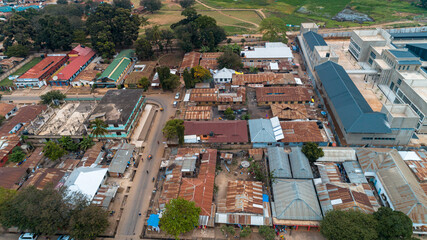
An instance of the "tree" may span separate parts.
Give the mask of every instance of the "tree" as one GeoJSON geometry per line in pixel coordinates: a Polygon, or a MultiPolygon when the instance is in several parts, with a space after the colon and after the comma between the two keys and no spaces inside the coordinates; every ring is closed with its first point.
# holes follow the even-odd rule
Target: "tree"
{"type": "Polygon", "coordinates": [[[14,226],[22,231],[27,230],[34,233],[39,234],[53,235],[59,230],[65,230],[68,226],[68,220],[70,215],[69,204],[65,201],[66,195],[64,190],[56,190],[51,186],[39,191],[34,187],[31,186],[19,191],[14,197],[0,205],[0,222],[2,226],[8,228],[14,226]]]}
{"type": "Polygon", "coordinates": [[[229,107],[230,108],[228,108],[224,111],[225,117],[229,120],[233,120],[235,119],[235,115],[233,110],[229,107]]]}
{"type": "Polygon", "coordinates": [[[66,95],[62,93],[58,90],[53,90],[51,91],[50,91],[45,94],[40,96],[42,103],[47,104],[51,104],[53,101],[54,100],[62,101],[63,100],[66,98],[66,95]]]}
{"type": "Polygon", "coordinates": [[[85,37],[87,37],[85,31],[81,30],[75,30],[73,33],[73,42],[81,44],[85,44],[87,42],[87,38],[85,37]]]}
{"type": "Polygon", "coordinates": [[[78,145],[81,150],[85,151],[90,148],[94,145],[94,143],[92,138],[88,136],[84,136],[82,140],[78,145]]]}
{"type": "Polygon", "coordinates": [[[66,17],[62,16],[54,16],[46,15],[38,20],[38,24],[36,29],[37,35],[35,41],[38,46],[42,48],[46,48],[55,51],[56,49],[69,50],[73,39],[73,31],[71,25],[69,21],[66,17]]]}
{"type": "Polygon", "coordinates": [[[243,115],[242,115],[241,119],[244,120],[249,120],[250,118],[250,114],[245,114],[243,115]]]}
{"type": "Polygon", "coordinates": [[[171,74],[167,79],[163,81],[162,85],[162,89],[165,90],[175,90],[180,85],[180,81],[178,76],[174,74],[171,74]]]}
{"type": "MultiPolygon", "coordinates": [[[[8,189],[1,187],[0,188],[0,208],[2,204],[8,201],[14,197],[16,193],[16,190],[8,189]]],[[[1,217],[1,212],[0,215],[1,217]]]]}
{"type": "Polygon", "coordinates": [[[57,4],[64,4],[64,5],[68,4],[68,1],[66,0],[57,0],[57,4]]]}
{"type": "Polygon", "coordinates": [[[182,8],[187,8],[192,6],[195,2],[195,0],[180,0],[179,3],[180,4],[182,8]]]}
{"type": "Polygon", "coordinates": [[[252,67],[249,68],[249,72],[252,73],[256,73],[254,74],[258,73],[259,69],[258,71],[258,68],[250,66],[252,67]]]}
{"type": "Polygon", "coordinates": [[[411,240],[412,232],[412,222],[410,218],[405,214],[399,211],[395,211],[388,207],[380,207],[373,215],[378,222],[377,230],[380,240],[397,239],[411,240]]]}
{"type": "Polygon", "coordinates": [[[194,88],[195,84],[193,76],[187,69],[184,69],[183,75],[183,79],[185,84],[185,86],[187,89],[194,88]]]}
{"type": "Polygon", "coordinates": [[[15,44],[7,48],[7,50],[5,54],[9,57],[27,57],[29,54],[30,47],[29,46],[25,46],[20,44],[15,44]]]}
{"type": "Polygon", "coordinates": [[[114,55],[114,49],[117,47],[130,46],[138,38],[139,28],[141,20],[137,15],[131,13],[130,9],[116,8],[108,4],[103,3],[98,6],[93,13],[90,14],[86,22],[87,31],[89,34],[94,48],[99,54],[109,58],[114,55]]]}
{"type": "Polygon", "coordinates": [[[306,142],[302,148],[302,151],[311,163],[315,162],[317,159],[324,156],[324,153],[321,147],[320,149],[317,144],[312,142],[307,142],[307,144],[306,142]]]}
{"type": "Polygon", "coordinates": [[[188,232],[194,229],[198,224],[199,216],[201,212],[200,208],[196,206],[194,202],[190,201],[180,198],[176,199],[172,199],[165,207],[165,211],[160,221],[160,228],[177,239],[180,234],[188,232]]]}
{"type": "Polygon", "coordinates": [[[135,42],[136,54],[139,60],[149,60],[153,58],[154,52],[152,48],[152,46],[148,40],[144,38],[140,38],[135,42]]]}
{"type": "Polygon", "coordinates": [[[80,239],[84,240],[89,239],[94,239],[100,234],[104,232],[107,228],[109,226],[108,215],[107,211],[100,207],[92,205],[89,205],[83,209],[74,213],[71,217],[70,224],[70,236],[75,239],[80,239]]]}
{"type": "Polygon", "coordinates": [[[374,240],[378,239],[378,235],[376,229],[378,225],[373,215],[364,213],[360,211],[354,210],[332,210],[327,212],[324,218],[321,222],[320,227],[320,233],[328,239],[337,239],[358,240],[362,239],[367,240],[374,240]]]}
{"type": "Polygon", "coordinates": [[[228,234],[233,235],[235,234],[235,230],[233,226],[230,226],[224,225],[221,227],[221,232],[222,230],[223,234],[228,234]]]}
{"type": "Polygon", "coordinates": [[[420,3],[421,7],[426,8],[427,10],[427,0],[420,0],[420,3]]]}
{"type": "Polygon", "coordinates": [[[201,66],[196,66],[191,69],[192,76],[193,74],[193,78],[195,82],[195,83],[204,82],[204,81],[212,78],[212,76],[209,70],[206,69],[201,66]]]}
{"type": "Polygon", "coordinates": [[[91,135],[97,138],[102,137],[109,132],[108,131],[106,128],[108,127],[108,126],[107,122],[106,124],[102,119],[94,119],[96,120],[92,121],[90,126],[92,129],[91,135]]]}
{"type": "Polygon", "coordinates": [[[51,141],[48,141],[43,148],[44,155],[53,161],[55,161],[59,159],[64,155],[66,154],[66,150],[61,147],[60,145],[55,142],[51,141]]]}
{"type": "Polygon", "coordinates": [[[250,235],[252,232],[251,228],[248,226],[246,226],[240,231],[239,236],[242,238],[244,238],[250,235]]]}
{"type": "Polygon", "coordinates": [[[227,39],[227,44],[230,44],[232,41],[232,39],[230,38],[227,39]]]}
{"type": "Polygon", "coordinates": [[[165,29],[161,30],[161,39],[165,41],[164,45],[165,45],[167,51],[167,53],[169,48],[172,52],[172,41],[175,37],[174,33],[170,30],[168,29],[165,29]]]}
{"type": "Polygon", "coordinates": [[[157,25],[153,26],[153,27],[145,29],[145,35],[146,39],[150,41],[152,45],[157,45],[158,49],[162,52],[164,47],[162,40],[162,31],[161,31],[159,26],[157,25]]]}
{"type": "Polygon", "coordinates": [[[217,59],[218,63],[218,68],[220,69],[225,68],[237,70],[243,68],[243,63],[242,63],[239,55],[229,50],[225,52],[217,59]]]}
{"type": "Polygon", "coordinates": [[[78,144],[74,142],[74,141],[71,137],[67,136],[63,136],[59,139],[59,143],[62,148],[68,151],[73,151],[73,152],[78,150],[79,146],[78,144]]]}
{"type": "Polygon", "coordinates": [[[3,124],[6,119],[4,116],[0,115],[0,126],[3,124]]]}
{"type": "Polygon", "coordinates": [[[235,53],[240,56],[241,48],[241,46],[236,43],[232,44],[231,44],[219,46],[219,51],[224,52],[231,51],[235,53]]]}
{"type": "Polygon", "coordinates": [[[144,77],[140,79],[139,83],[141,87],[142,88],[146,91],[147,89],[148,91],[148,89],[151,84],[149,80],[147,79],[149,78],[144,77]]]}
{"type": "Polygon", "coordinates": [[[167,139],[178,137],[180,144],[182,144],[184,140],[184,129],[185,131],[184,121],[180,119],[174,119],[167,121],[167,122],[162,130],[163,133],[167,139]]]}
{"type": "Polygon", "coordinates": [[[23,151],[21,147],[18,146],[13,149],[11,154],[8,157],[8,161],[10,161],[16,163],[20,162],[24,159],[26,155],[23,151]]]}
{"type": "Polygon", "coordinates": [[[263,34],[263,40],[268,41],[275,42],[280,41],[286,43],[287,43],[286,32],[286,26],[284,22],[280,18],[274,17],[270,17],[263,19],[260,24],[260,30],[263,34]]]}
{"type": "Polygon", "coordinates": [[[242,46],[243,46],[246,41],[243,37],[241,40],[242,46]]]}
{"type": "Polygon", "coordinates": [[[276,235],[274,230],[271,228],[267,226],[262,225],[262,226],[259,227],[259,234],[266,240],[274,240],[276,235]]]}
{"type": "Polygon", "coordinates": [[[130,0],[113,0],[113,5],[117,8],[131,9],[132,8],[132,4],[130,0]]]}
{"type": "Polygon", "coordinates": [[[37,13],[31,10],[30,11],[20,12],[16,12],[12,14],[12,15],[5,24],[2,28],[2,33],[5,37],[3,44],[7,52],[9,47],[14,45],[15,43],[21,45],[29,47],[32,45],[36,32],[32,23],[31,19],[30,19],[32,15],[36,15],[37,13]]]}
{"type": "Polygon", "coordinates": [[[162,5],[160,0],[141,0],[140,3],[141,6],[143,6],[149,11],[153,13],[155,11],[160,10],[160,9],[162,5]]]}
{"type": "Polygon", "coordinates": [[[170,68],[166,66],[162,66],[157,68],[157,72],[159,76],[159,80],[161,83],[166,79],[170,77],[170,68]]]}

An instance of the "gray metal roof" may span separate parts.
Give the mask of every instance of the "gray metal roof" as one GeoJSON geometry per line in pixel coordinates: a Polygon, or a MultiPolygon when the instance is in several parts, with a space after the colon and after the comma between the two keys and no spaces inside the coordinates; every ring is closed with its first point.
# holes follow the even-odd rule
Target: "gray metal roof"
{"type": "Polygon", "coordinates": [[[117,151],[112,160],[109,167],[109,172],[119,173],[123,174],[126,170],[127,165],[131,160],[135,146],[130,144],[124,143],[123,144],[118,151],[117,149],[117,151]]]}
{"type": "Polygon", "coordinates": [[[279,147],[272,147],[268,148],[268,158],[270,170],[276,178],[292,178],[292,175],[288,157],[288,155],[284,150],[283,148],[279,147]]]}
{"type": "Polygon", "coordinates": [[[249,121],[248,119],[251,142],[257,142],[264,143],[277,142],[276,138],[275,137],[272,125],[270,120],[268,119],[250,119],[249,121]]]}
{"type": "Polygon", "coordinates": [[[305,33],[304,32],[303,36],[307,43],[307,44],[311,51],[313,51],[314,47],[317,46],[327,46],[327,44],[324,40],[322,36],[314,32],[310,31],[309,31],[305,33]]]}
{"type": "Polygon", "coordinates": [[[290,179],[276,179],[272,186],[274,199],[274,204],[272,204],[273,213],[273,217],[282,220],[295,220],[318,221],[322,220],[322,215],[320,207],[312,180],[290,179]]]}
{"type": "Polygon", "coordinates": [[[315,67],[318,76],[330,100],[338,115],[336,117],[340,119],[347,133],[391,133],[391,130],[384,113],[374,112],[348,75],[343,67],[333,62],[329,61],[315,67]]]}
{"type": "Polygon", "coordinates": [[[358,162],[356,161],[349,161],[341,163],[343,166],[351,183],[367,183],[367,181],[361,168],[358,162]]]}
{"type": "Polygon", "coordinates": [[[305,155],[302,152],[300,147],[293,147],[291,152],[289,155],[290,159],[291,166],[293,178],[300,179],[309,179],[313,178],[313,175],[309,161],[305,155]]]}
{"type": "Polygon", "coordinates": [[[390,50],[392,49],[388,50],[389,52],[397,58],[416,58],[418,57],[414,55],[414,54],[407,50],[390,50]]]}
{"type": "Polygon", "coordinates": [[[398,64],[403,65],[420,65],[422,64],[421,61],[417,60],[400,60],[399,59],[398,64]]]}

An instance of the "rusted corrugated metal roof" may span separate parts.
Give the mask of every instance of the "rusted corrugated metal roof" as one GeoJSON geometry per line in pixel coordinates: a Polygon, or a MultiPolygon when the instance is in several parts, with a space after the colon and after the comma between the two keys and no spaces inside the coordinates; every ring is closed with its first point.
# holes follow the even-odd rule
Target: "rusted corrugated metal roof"
{"type": "Polygon", "coordinates": [[[284,135],[284,139],[280,140],[282,142],[290,142],[294,143],[305,142],[324,142],[328,140],[323,136],[321,131],[315,121],[290,121],[288,122],[280,122],[284,135]]]}
{"type": "Polygon", "coordinates": [[[176,199],[178,196],[181,183],[182,175],[181,170],[181,166],[177,165],[172,171],[172,173],[166,176],[166,179],[163,185],[163,190],[160,196],[159,200],[159,204],[164,204],[168,203],[171,199],[176,199]]]}
{"type": "Polygon", "coordinates": [[[242,181],[237,180],[233,181],[229,181],[227,191],[226,204],[227,212],[235,212],[246,213],[263,214],[263,201],[262,197],[263,191],[263,186],[262,182],[250,181],[242,181]]]}
{"type": "Polygon", "coordinates": [[[61,169],[53,168],[39,168],[34,172],[32,176],[30,176],[23,186],[25,187],[28,186],[33,186],[38,189],[41,190],[48,186],[50,184],[54,187],[56,187],[59,182],[63,177],[64,176],[66,171],[61,169]]]}
{"type": "Polygon", "coordinates": [[[273,116],[277,116],[280,120],[287,120],[306,119],[317,119],[315,109],[316,108],[301,104],[287,104],[283,103],[281,104],[275,103],[277,104],[270,104],[270,107],[272,111],[273,116]]]}
{"type": "Polygon", "coordinates": [[[234,74],[232,77],[232,84],[234,85],[238,85],[243,86],[249,84],[256,84],[277,85],[292,85],[296,84],[294,77],[296,77],[292,74],[286,73],[260,73],[256,74],[234,74]]]}
{"type": "Polygon", "coordinates": [[[256,89],[256,97],[258,102],[292,102],[290,101],[297,102],[299,101],[304,102],[309,102],[312,98],[313,92],[306,87],[302,86],[286,86],[284,87],[265,87],[256,89]]]}
{"type": "Polygon", "coordinates": [[[201,53],[197,52],[190,52],[185,54],[181,64],[180,71],[181,72],[182,72],[186,69],[190,69],[198,65],[201,57],[201,53]]]}

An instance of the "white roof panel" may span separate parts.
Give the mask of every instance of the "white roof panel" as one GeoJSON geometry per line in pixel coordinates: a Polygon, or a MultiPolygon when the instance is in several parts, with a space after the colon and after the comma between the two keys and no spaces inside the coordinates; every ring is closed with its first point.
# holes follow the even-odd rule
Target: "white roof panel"
{"type": "Polygon", "coordinates": [[[399,153],[403,160],[407,160],[422,161],[422,160],[415,152],[411,151],[399,151],[399,153]]]}

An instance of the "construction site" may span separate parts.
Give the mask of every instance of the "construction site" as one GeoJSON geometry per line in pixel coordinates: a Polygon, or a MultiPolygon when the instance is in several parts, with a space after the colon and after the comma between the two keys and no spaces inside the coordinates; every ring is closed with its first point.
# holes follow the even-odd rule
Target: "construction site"
{"type": "Polygon", "coordinates": [[[69,102],[65,104],[59,108],[55,108],[49,107],[46,112],[41,114],[25,128],[29,136],[47,136],[55,138],[55,137],[68,136],[81,136],[86,134],[87,130],[84,124],[85,119],[90,115],[97,105],[97,101],[82,101],[78,102],[69,102]]]}

